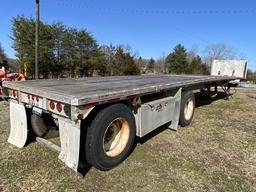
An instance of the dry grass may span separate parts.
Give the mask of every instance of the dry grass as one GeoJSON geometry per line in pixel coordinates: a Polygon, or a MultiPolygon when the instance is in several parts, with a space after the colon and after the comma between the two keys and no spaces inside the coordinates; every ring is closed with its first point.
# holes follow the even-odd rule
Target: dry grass
{"type": "Polygon", "coordinates": [[[256,191],[256,127],[255,123],[256,115],[256,90],[239,90],[230,101],[220,100],[215,101],[209,105],[203,105],[197,108],[193,123],[191,126],[184,128],[179,128],[177,133],[166,129],[142,144],[138,143],[134,151],[126,161],[116,168],[107,172],[101,172],[93,168],[83,177],[69,169],[57,158],[57,154],[41,146],[37,143],[33,143],[22,149],[19,149],[11,145],[6,142],[9,132],[9,123],[8,104],[0,101],[0,191],[119,191],[209,191],[256,191]]]}

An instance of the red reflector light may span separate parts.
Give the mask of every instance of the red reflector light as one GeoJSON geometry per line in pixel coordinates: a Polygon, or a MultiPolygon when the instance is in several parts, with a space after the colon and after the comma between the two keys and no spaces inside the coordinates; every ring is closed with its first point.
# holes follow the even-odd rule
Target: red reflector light
{"type": "Polygon", "coordinates": [[[57,106],[58,113],[59,112],[63,111],[62,110],[62,104],[58,103],[57,106]]]}
{"type": "Polygon", "coordinates": [[[39,97],[36,97],[36,101],[39,102],[39,97]]]}
{"type": "Polygon", "coordinates": [[[54,110],[55,108],[55,103],[51,101],[49,104],[50,108],[50,109],[54,110]]]}
{"type": "Polygon", "coordinates": [[[36,96],[32,95],[32,99],[34,102],[35,97],[36,96]]]}
{"type": "Polygon", "coordinates": [[[30,95],[27,95],[27,96],[30,101],[30,95]]]}

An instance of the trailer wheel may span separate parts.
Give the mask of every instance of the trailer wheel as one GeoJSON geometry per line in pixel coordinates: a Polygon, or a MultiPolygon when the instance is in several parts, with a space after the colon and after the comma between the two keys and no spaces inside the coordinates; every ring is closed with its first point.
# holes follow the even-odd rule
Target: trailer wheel
{"type": "Polygon", "coordinates": [[[105,171],[110,169],[116,166],[126,159],[126,158],[132,150],[136,134],[135,122],[134,117],[130,109],[126,105],[122,104],[114,104],[100,111],[96,116],[89,127],[88,127],[86,139],[86,157],[88,162],[96,168],[100,170],[105,171]]]}
{"type": "Polygon", "coordinates": [[[186,91],[182,93],[181,99],[180,116],[179,123],[182,127],[186,126],[190,124],[193,118],[195,106],[195,97],[192,91],[186,91]]]}
{"type": "Polygon", "coordinates": [[[52,130],[56,130],[57,128],[56,124],[55,123],[52,118],[48,114],[42,113],[42,116],[39,116],[35,114],[31,114],[31,125],[32,129],[36,136],[41,137],[47,137],[48,133],[52,130]]]}

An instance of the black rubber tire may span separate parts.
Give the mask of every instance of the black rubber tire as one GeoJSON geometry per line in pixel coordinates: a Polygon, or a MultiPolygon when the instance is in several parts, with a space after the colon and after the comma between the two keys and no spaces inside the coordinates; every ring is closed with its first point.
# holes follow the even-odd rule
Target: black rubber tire
{"type": "Polygon", "coordinates": [[[57,128],[53,120],[50,116],[50,115],[44,113],[40,116],[37,115],[32,113],[31,116],[31,126],[33,131],[36,136],[40,137],[44,137],[48,134],[51,129],[57,129],[57,128]]]}
{"type": "Polygon", "coordinates": [[[183,127],[190,125],[192,121],[194,113],[195,107],[195,97],[193,92],[191,91],[184,91],[183,93],[182,91],[181,100],[180,113],[179,124],[183,127]],[[189,118],[191,119],[186,119],[185,116],[184,112],[186,104],[189,99],[191,99],[193,102],[193,112],[191,117],[189,118]]]}
{"type": "Polygon", "coordinates": [[[100,170],[105,171],[109,170],[113,168],[119,164],[124,160],[125,160],[130,153],[133,148],[134,143],[136,134],[136,127],[134,117],[131,110],[127,106],[123,104],[114,104],[100,111],[92,121],[90,126],[87,128],[86,143],[85,149],[86,153],[86,158],[89,164],[100,170]],[[105,132],[111,122],[117,118],[124,118],[128,123],[130,132],[127,144],[123,151],[118,155],[114,157],[109,156],[104,152],[103,145],[103,140],[105,132]]]}

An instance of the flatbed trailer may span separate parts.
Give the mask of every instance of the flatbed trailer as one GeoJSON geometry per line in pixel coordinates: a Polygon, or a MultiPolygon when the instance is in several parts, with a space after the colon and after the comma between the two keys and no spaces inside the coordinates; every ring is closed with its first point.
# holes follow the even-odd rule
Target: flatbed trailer
{"type": "Polygon", "coordinates": [[[65,79],[35,80],[19,82],[3,82],[4,89],[10,99],[10,113],[11,129],[8,141],[18,147],[24,147],[27,143],[29,135],[33,135],[43,138],[48,136],[49,132],[54,131],[59,132],[61,146],[59,157],[66,165],[76,171],[78,171],[82,160],[86,161],[91,165],[101,170],[108,170],[114,167],[120,163],[128,156],[132,149],[135,141],[135,136],[143,137],[157,128],[166,124],[170,129],[177,130],[178,124],[182,126],[186,126],[190,124],[193,117],[195,106],[195,98],[192,91],[202,89],[214,87],[222,86],[227,92],[231,86],[230,82],[236,79],[236,77],[218,76],[166,75],[144,75],[142,76],[125,76],[103,77],[94,77],[75,79],[65,79]]]}

